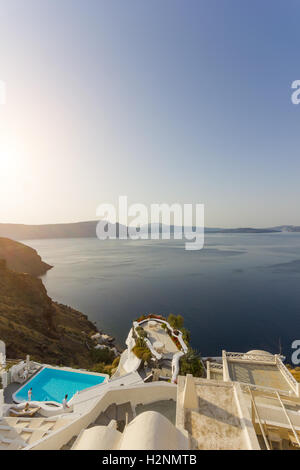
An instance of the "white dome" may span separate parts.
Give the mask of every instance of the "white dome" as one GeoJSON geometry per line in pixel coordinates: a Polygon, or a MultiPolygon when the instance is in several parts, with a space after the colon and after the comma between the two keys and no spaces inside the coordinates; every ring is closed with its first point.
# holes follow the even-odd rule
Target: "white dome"
{"type": "Polygon", "coordinates": [[[122,434],[111,426],[95,426],[91,428],[84,430],[79,436],[73,445],[72,450],[99,450],[116,449],[122,436],[122,434]]]}
{"type": "Polygon", "coordinates": [[[159,413],[154,411],[148,411],[142,413],[135,418],[125,429],[119,450],[182,450],[188,448],[188,442],[186,438],[166,417],[159,413]]]}
{"type": "Polygon", "coordinates": [[[164,416],[159,413],[152,411],[147,411],[137,416],[130,424],[125,427],[123,434],[116,430],[115,426],[116,422],[112,421],[108,426],[95,426],[85,430],[79,435],[71,450],[106,450],[110,449],[125,450],[188,450],[188,438],[183,434],[164,416]]]}
{"type": "Polygon", "coordinates": [[[251,350],[246,353],[248,355],[263,355],[272,356],[272,354],[266,351],[262,350],[251,350]]]}

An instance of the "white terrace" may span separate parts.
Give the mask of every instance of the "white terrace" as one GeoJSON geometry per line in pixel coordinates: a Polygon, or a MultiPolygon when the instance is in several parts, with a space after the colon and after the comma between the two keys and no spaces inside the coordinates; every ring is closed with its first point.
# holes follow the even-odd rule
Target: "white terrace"
{"type": "Polygon", "coordinates": [[[179,428],[187,431],[190,438],[190,448],[197,450],[235,450],[260,449],[256,435],[250,421],[250,415],[248,410],[243,401],[243,394],[240,389],[238,384],[222,382],[204,379],[194,378],[190,375],[186,377],[180,376],[178,381],[177,404],[177,412],[176,423],[179,428]]]}
{"type": "MultiPolygon", "coordinates": [[[[230,353],[223,351],[221,362],[207,362],[207,378],[196,378],[191,375],[177,377],[178,371],[174,370],[178,384],[159,381],[145,383],[136,369],[126,373],[120,368],[120,375],[112,378],[107,382],[77,392],[70,401],[70,410],[54,408],[50,412],[56,414],[29,418],[13,417],[9,416],[12,404],[7,403],[0,406],[0,449],[46,450],[57,449],[123,450],[140,449],[150,450],[225,449],[283,449],[300,448],[300,408],[299,385],[283,364],[281,358],[262,351],[250,351],[246,353],[230,353]]],[[[157,354],[171,354],[178,358],[178,349],[174,350],[174,343],[158,322],[151,324],[147,319],[143,325],[148,334],[147,340],[153,349],[158,342],[165,346],[157,354]]],[[[19,364],[1,375],[8,375],[17,379],[23,374],[19,364]]],[[[43,402],[39,402],[41,414],[50,410],[43,407],[43,402]]],[[[133,340],[122,360],[126,362],[133,340]]],[[[31,361],[26,363],[30,370],[31,361]]],[[[40,365],[32,363],[33,368],[40,365]]],[[[0,394],[3,400],[3,389],[0,394]]]]}
{"type": "Polygon", "coordinates": [[[178,428],[187,431],[189,436],[191,449],[203,449],[220,450],[225,449],[240,450],[247,449],[251,450],[260,449],[268,450],[277,449],[287,450],[300,448],[300,398],[280,391],[273,391],[232,381],[228,382],[194,378],[188,375],[184,377],[179,377],[177,399],[177,409],[176,424],[178,428]]]}
{"type": "Polygon", "coordinates": [[[74,412],[60,418],[68,421],[57,431],[44,421],[44,425],[49,427],[37,442],[28,442],[26,449],[63,449],[118,450],[143,449],[148,450],[179,449],[246,449],[253,450],[279,448],[289,448],[293,445],[299,447],[300,420],[299,416],[300,402],[299,397],[291,397],[278,392],[251,389],[248,385],[230,381],[226,382],[195,378],[191,375],[178,377],[178,386],[164,382],[143,383],[138,373],[131,373],[126,376],[111,381],[104,385],[99,385],[76,394],[72,402],[74,412]]]}
{"type": "Polygon", "coordinates": [[[117,371],[114,375],[114,379],[130,372],[135,372],[140,368],[141,362],[134,353],[133,349],[136,343],[136,339],[139,335],[139,328],[143,328],[147,335],[144,340],[152,355],[151,362],[149,369],[159,363],[159,368],[156,372],[162,377],[170,378],[174,384],[179,373],[179,363],[180,357],[187,353],[188,349],[183,339],[181,331],[175,329],[164,319],[148,317],[140,321],[135,321],[126,340],[127,349],[122,353],[117,371]],[[179,345],[177,346],[174,341],[179,345]]]}
{"type": "Polygon", "coordinates": [[[148,339],[151,343],[152,347],[159,353],[161,353],[164,357],[168,359],[172,359],[173,355],[178,352],[178,348],[167,333],[165,329],[162,328],[161,323],[151,320],[140,324],[146,332],[148,339]]]}
{"type": "Polygon", "coordinates": [[[300,396],[300,391],[299,384],[282,362],[280,355],[273,355],[265,351],[253,350],[246,353],[237,353],[222,351],[222,363],[207,362],[207,377],[212,379],[237,382],[244,383],[257,388],[276,390],[289,395],[300,396]]]}

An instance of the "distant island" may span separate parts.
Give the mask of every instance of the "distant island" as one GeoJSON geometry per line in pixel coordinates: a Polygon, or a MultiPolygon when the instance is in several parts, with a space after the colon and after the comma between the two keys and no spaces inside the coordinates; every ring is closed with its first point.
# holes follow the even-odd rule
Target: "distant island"
{"type": "MultiPolygon", "coordinates": [[[[16,240],[45,239],[70,238],[96,238],[96,228],[99,221],[87,221],[85,222],[57,224],[35,225],[11,224],[0,223],[0,237],[4,237],[16,240]]],[[[264,228],[240,227],[242,228],[205,228],[206,233],[269,233],[284,232],[300,232],[300,226],[286,225],[264,228]]],[[[153,224],[154,231],[160,233],[170,230],[171,234],[180,231],[182,227],[177,227],[173,225],[169,226],[158,224],[153,224]]],[[[150,231],[150,225],[141,227],[141,232],[150,231]]],[[[110,225],[114,225],[102,220],[101,224],[107,228],[110,225]]],[[[117,238],[118,236],[120,224],[116,223],[116,228],[117,238]]],[[[196,228],[191,226],[191,230],[196,228]]]]}

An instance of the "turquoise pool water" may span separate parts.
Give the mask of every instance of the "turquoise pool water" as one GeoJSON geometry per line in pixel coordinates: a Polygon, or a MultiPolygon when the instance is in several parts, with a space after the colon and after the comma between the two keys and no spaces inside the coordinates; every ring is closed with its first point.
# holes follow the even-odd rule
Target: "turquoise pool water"
{"type": "Polygon", "coordinates": [[[93,375],[80,372],[74,372],[55,369],[45,367],[15,394],[15,399],[18,401],[23,401],[28,399],[28,391],[32,386],[32,401],[55,401],[61,403],[67,393],[69,401],[76,392],[102,383],[106,380],[104,376],[93,375]]]}

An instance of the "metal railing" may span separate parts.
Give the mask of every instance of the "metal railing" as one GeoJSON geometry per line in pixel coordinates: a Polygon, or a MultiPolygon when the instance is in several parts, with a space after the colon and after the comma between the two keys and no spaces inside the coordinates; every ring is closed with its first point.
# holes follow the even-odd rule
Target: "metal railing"
{"type": "Polygon", "coordinates": [[[272,355],[264,354],[250,354],[246,353],[228,352],[226,350],[226,356],[227,360],[237,360],[250,361],[267,362],[275,364],[276,362],[276,357],[272,355]]]}
{"type": "Polygon", "coordinates": [[[252,423],[254,426],[255,420],[253,419],[254,417],[255,416],[258,421],[258,422],[262,436],[263,436],[264,442],[267,450],[270,451],[270,445],[265,432],[264,427],[259,414],[255,401],[255,399],[250,388],[248,386],[248,391],[250,396],[252,408],[252,423]]]}
{"type": "Polygon", "coordinates": [[[210,362],[210,367],[211,371],[213,369],[221,370],[222,372],[223,368],[223,364],[216,363],[210,362]]]}
{"type": "Polygon", "coordinates": [[[297,381],[283,363],[279,356],[276,355],[275,360],[276,358],[276,364],[278,367],[280,371],[284,376],[287,381],[297,396],[299,396],[299,384],[297,381]]]}

